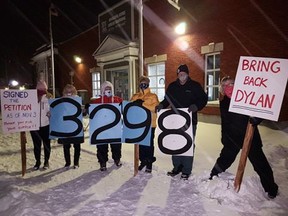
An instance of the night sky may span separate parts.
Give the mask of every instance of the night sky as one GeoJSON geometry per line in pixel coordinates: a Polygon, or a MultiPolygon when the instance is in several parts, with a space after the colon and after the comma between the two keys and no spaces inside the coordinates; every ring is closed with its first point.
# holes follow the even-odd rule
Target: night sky
{"type": "Polygon", "coordinates": [[[49,27],[49,8],[52,1],[59,15],[52,17],[53,40],[55,44],[62,42],[88,29],[97,24],[98,18],[98,14],[118,2],[120,0],[53,0],[1,0],[0,13],[0,24],[1,28],[0,41],[0,86],[4,86],[12,79],[20,80],[21,84],[27,83],[31,83],[33,71],[32,67],[29,63],[36,49],[46,44],[50,44],[49,27]]]}

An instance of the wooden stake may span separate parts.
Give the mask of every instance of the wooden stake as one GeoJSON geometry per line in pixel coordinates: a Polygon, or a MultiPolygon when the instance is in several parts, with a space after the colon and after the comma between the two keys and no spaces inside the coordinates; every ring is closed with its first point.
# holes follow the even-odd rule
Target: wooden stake
{"type": "Polygon", "coordinates": [[[234,188],[237,193],[239,192],[243,177],[245,169],[247,159],[250,149],[255,129],[249,121],[248,123],[245,136],[241,154],[238,167],[237,172],[234,183],[234,188]]]}
{"type": "Polygon", "coordinates": [[[139,159],[139,144],[135,144],[134,147],[134,175],[135,177],[138,173],[139,159]]]}
{"type": "Polygon", "coordinates": [[[21,152],[22,168],[22,178],[25,175],[26,171],[26,142],[27,144],[26,136],[25,132],[20,132],[21,148],[21,152]]]}

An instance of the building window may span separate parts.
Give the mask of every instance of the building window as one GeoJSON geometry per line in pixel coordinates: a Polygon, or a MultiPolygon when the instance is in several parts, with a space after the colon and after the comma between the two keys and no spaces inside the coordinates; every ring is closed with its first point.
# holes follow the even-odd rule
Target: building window
{"type": "Polygon", "coordinates": [[[92,97],[99,97],[101,94],[100,79],[100,72],[93,72],[92,75],[92,97]]]}
{"type": "Polygon", "coordinates": [[[220,53],[211,53],[205,55],[205,85],[207,92],[208,97],[208,101],[212,102],[214,101],[218,101],[219,99],[219,92],[220,72],[220,53]]]}
{"type": "Polygon", "coordinates": [[[161,101],[164,99],[165,93],[165,63],[163,62],[158,62],[160,63],[149,64],[148,67],[148,76],[150,80],[150,84],[149,86],[152,92],[156,94],[157,94],[159,101],[161,101]]]}

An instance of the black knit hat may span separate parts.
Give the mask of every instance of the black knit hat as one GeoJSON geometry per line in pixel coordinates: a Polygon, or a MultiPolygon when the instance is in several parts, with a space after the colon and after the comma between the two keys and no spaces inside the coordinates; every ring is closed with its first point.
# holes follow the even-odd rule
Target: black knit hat
{"type": "Polygon", "coordinates": [[[189,70],[187,65],[186,64],[182,64],[178,67],[177,72],[178,75],[180,72],[187,72],[185,73],[189,74],[189,70]]]}

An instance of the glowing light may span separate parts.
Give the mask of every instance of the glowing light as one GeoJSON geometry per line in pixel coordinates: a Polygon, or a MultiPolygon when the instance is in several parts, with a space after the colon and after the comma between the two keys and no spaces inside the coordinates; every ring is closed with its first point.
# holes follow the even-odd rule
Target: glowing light
{"type": "Polygon", "coordinates": [[[182,38],[178,38],[175,42],[175,44],[181,51],[185,51],[189,48],[189,44],[185,39],[181,37],[182,38]]]}
{"type": "Polygon", "coordinates": [[[184,22],[182,22],[175,27],[175,31],[178,35],[182,35],[186,33],[186,23],[184,22]]]}
{"type": "Polygon", "coordinates": [[[78,64],[82,63],[82,58],[81,58],[78,56],[74,56],[74,60],[78,63],[80,63],[78,64]]]}
{"type": "Polygon", "coordinates": [[[19,82],[15,80],[13,80],[9,83],[12,84],[10,85],[14,87],[19,85],[19,82]]]}

